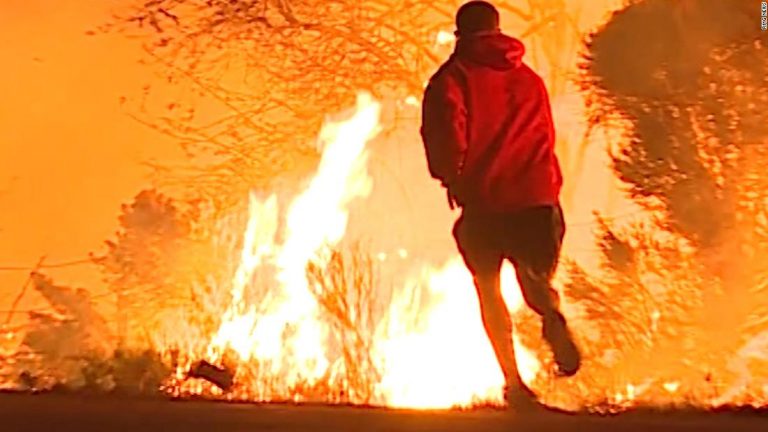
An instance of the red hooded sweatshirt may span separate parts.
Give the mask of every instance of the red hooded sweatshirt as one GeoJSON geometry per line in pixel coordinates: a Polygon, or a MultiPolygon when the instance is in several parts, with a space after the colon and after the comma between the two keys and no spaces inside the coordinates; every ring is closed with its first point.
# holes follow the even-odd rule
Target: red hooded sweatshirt
{"type": "Polygon", "coordinates": [[[459,38],[454,52],[431,79],[424,96],[421,132],[431,175],[442,182],[462,207],[489,213],[510,212],[530,207],[558,204],[562,180],[559,164],[554,151],[555,134],[547,91],[542,79],[521,60],[525,50],[521,41],[498,32],[487,32],[459,38]]]}

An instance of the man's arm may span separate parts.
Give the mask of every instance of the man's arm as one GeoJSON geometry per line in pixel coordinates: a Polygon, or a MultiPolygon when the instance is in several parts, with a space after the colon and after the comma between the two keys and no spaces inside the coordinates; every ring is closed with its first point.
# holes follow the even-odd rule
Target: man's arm
{"type": "Polygon", "coordinates": [[[467,111],[462,90],[455,78],[444,72],[436,75],[426,88],[423,102],[421,135],[425,147],[429,169],[432,177],[441,181],[444,186],[450,189],[461,172],[467,148],[467,111]]]}

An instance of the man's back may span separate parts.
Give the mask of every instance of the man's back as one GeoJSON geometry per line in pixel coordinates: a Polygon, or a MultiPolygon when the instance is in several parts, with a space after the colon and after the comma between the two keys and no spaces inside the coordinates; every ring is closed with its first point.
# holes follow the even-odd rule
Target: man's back
{"type": "Polygon", "coordinates": [[[462,214],[453,226],[453,235],[466,267],[472,274],[479,301],[483,324],[505,379],[505,399],[516,409],[538,409],[537,399],[520,377],[515,357],[512,319],[501,292],[500,275],[502,263],[507,259],[514,265],[522,295],[528,306],[542,318],[542,335],[550,346],[559,375],[572,376],[580,369],[581,356],[559,307],[559,296],[550,283],[557,266],[565,228],[559,196],[562,180],[558,162],[554,153],[554,131],[547,93],[542,80],[521,61],[524,50],[523,43],[500,33],[500,13],[492,4],[481,0],[474,0],[461,5],[456,16],[456,51],[431,80],[424,97],[422,133],[430,171],[447,189],[451,207],[456,202],[462,206],[462,214]]]}
{"type": "Polygon", "coordinates": [[[560,170],[554,151],[554,131],[546,88],[538,75],[522,62],[524,47],[520,41],[497,32],[486,32],[459,39],[454,53],[432,78],[425,94],[422,132],[432,175],[449,185],[459,202],[467,207],[489,212],[508,212],[536,206],[557,204],[562,180],[560,170]]]}

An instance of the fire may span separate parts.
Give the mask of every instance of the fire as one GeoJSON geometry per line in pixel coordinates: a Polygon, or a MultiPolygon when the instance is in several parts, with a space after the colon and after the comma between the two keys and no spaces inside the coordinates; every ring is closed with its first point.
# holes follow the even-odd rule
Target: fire
{"type": "MultiPolygon", "coordinates": [[[[343,238],[348,218],[347,205],[355,198],[367,195],[372,185],[365,169],[365,144],[378,133],[380,106],[369,95],[359,95],[355,113],[349,120],[328,123],[320,133],[320,144],[325,148],[317,174],[304,192],[293,201],[286,218],[284,243],[276,244],[278,213],[276,198],[272,196],[263,203],[251,196],[249,223],[243,237],[243,248],[240,262],[232,282],[231,303],[209,345],[207,358],[219,363],[227,349],[233,350],[242,362],[257,362],[284,381],[286,389],[302,381],[314,382],[327,372],[329,365],[324,344],[326,327],[317,319],[318,303],[309,289],[306,273],[307,264],[315,258],[321,248],[335,245],[343,238]],[[244,292],[248,288],[255,273],[265,263],[275,267],[278,288],[259,305],[248,305],[244,298],[244,292]]],[[[247,387],[258,387],[260,383],[242,383],[247,387]]]]}
{"type": "Polygon", "coordinates": [[[242,359],[250,359],[254,347],[251,336],[255,328],[256,312],[253,308],[247,309],[244,297],[244,293],[257,268],[261,264],[262,260],[272,252],[274,246],[272,242],[276,233],[277,223],[277,203],[274,195],[263,204],[255,197],[251,195],[250,208],[250,218],[243,238],[244,240],[239,265],[233,278],[230,305],[224,316],[221,326],[211,342],[209,349],[209,357],[216,357],[217,350],[228,347],[233,348],[242,359]]]}
{"type": "MultiPolygon", "coordinates": [[[[422,268],[419,276],[401,282],[371,332],[373,340],[362,348],[368,353],[374,370],[351,371],[339,351],[337,330],[329,320],[307,274],[308,264],[329,268],[327,251],[344,243],[352,203],[370,195],[373,181],[367,170],[367,144],[379,134],[382,106],[368,94],[361,94],[349,117],[326,123],[317,139],[323,153],[318,169],[303,191],[284,204],[276,195],[250,195],[247,222],[241,234],[236,264],[222,291],[228,296],[224,306],[216,310],[211,328],[184,328],[186,309],[164,323],[187,339],[185,345],[153,338],[154,347],[168,355],[170,346],[184,345],[184,354],[162,389],[176,395],[202,394],[256,401],[282,400],[367,403],[395,407],[434,409],[502,403],[503,376],[484,330],[472,278],[458,255],[436,266],[422,268]],[[202,359],[234,372],[234,386],[226,392],[186,376],[192,362],[202,359]],[[352,373],[364,374],[371,389],[371,399],[348,394],[352,373]]],[[[547,361],[515,337],[518,368],[524,381],[540,393],[545,402],[576,408],[620,410],[640,405],[684,404],[708,408],[729,404],[764,406],[768,394],[768,333],[752,335],[721,364],[699,371],[712,360],[697,356],[705,351],[682,345],[671,350],[678,357],[683,349],[695,361],[658,377],[654,372],[669,360],[662,348],[645,365],[645,357],[625,370],[617,359],[623,347],[608,350],[598,358],[585,358],[585,369],[572,379],[546,381],[547,361]]],[[[577,142],[587,128],[583,96],[575,91],[552,92],[552,101],[560,138],[577,142]]],[[[605,139],[592,135],[584,169],[590,182],[570,199],[611,210],[611,203],[598,204],[594,188],[614,188],[596,175],[612,176],[601,167],[614,131],[605,130],[605,139]]],[[[648,311],[649,320],[628,325],[626,332],[649,331],[638,343],[648,343],[652,335],[669,329],[672,312],[661,293],[665,291],[664,280],[650,280],[649,273],[638,275],[643,285],[657,288],[648,311]]],[[[525,307],[512,266],[506,262],[502,270],[502,294],[514,317],[525,307]]],[[[585,347],[601,342],[589,312],[577,303],[572,322],[585,347]]],[[[372,251],[375,264],[383,266],[421,258],[415,252],[396,248],[372,251]]],[[[536,60],[535,69],[558,71],[568,63],[559,64],[557,57],[570,52],[560,35],[544,51],[553,51],[557,56],[536,60]]],[[[588,215],[576,215],[567,245],[593,245],[593,233],[585,223],[588,215]]],[[[17,353],[25,333],[0,327],[0,358],[17,353]]],[[[617,8],[614,1],[589,2],[583,12],[596,16],[579,25],[584,30],[604,12],[617,8]]],[[[456,40],[452,31],[442,30],[425,42],[445,54],[456,40]]],[[[413,112],[421,103],[419,95],[408,95],[397,103],[413,112]]],[[[592,246],[566,251],[570,258],[594,258],[592,246]]],[[[0,364],[0,389],[5,385],[4,376],[19,375],[9,364],[0,364]]],[[[694,253],[686,242],[680,246],[686,256],[694,253]]],[[[627,214],[615,207],[607,214],[627,214]]],[[[547,82],[548,87],[559,88],[558,82],[547,82]]]]}
{"type": "Polygon", "coordinates": [[[664,389],[671,394],[676,393],[680,386],[680,383],[676,381],[669,381],[671,382],[666,382],[662,385],[664,389]]]}
{"type": "MultiPolygon", "coordinates": [[[[343,371],[331,345],[331,327],[320,312],[318,301],[310,288],[306,270],[309,263],[322,264],[322,250],[343,240],[349,215],[348,206],[354,199],[366,196],[372,187],[366,168],[366,144],[378,133],[380,105],[367,94],[358,96],[356,109],[348,119],[327,124],[319,136],[324,151],[318,170],[306,189],[293,200],[285,217],[283,241],[278,244],[280,218],[276,196],[262,200],[254,195],[250,197],[249,218],[243,236],[239,262],[231,281],[230,302],[208,344],[204,359],[215,364],[226,364],[228,351],[236,355],[235,397],[253,400],[302,399],[299,389],[319,385],[344,386],[343,371]],[[256,301],[249,301],[255,275],[272,268],[274,287],[256,301]]],[[[406,283],[396,294],[374,332],[371,355],[379,374],[373,390],[373,403],[387,406],[421,408],[443,408],[501,403],[504,379],[484,330],[471,276],[458,255],[439,269],[425,268],[420,277],[406,283]],[[420,294],[424,301],[413,304],[414,293],[420,294]]],[[[523,306],[512,266],[507,264],[502,271],[503,295],[513,313],[523,306]]],[[[517,342],[519,368],[526,382],[532,382],[540,368],[539,360],[517,342]]],[[[174,393],[200,393],[202,387],[178,381],[170,386],[174,393]]],[[[409,252],[401,247],[391,255],[406,260],[409,252]]],[[[383,252],[376,256],[382,262],[389,256],[383,252]]]]}
{"type": "MultiPolygon", "coordinates": [[[[410,290],[405,290],[402,296],[394,301],[389,312],[389,322],[376,355],[383,361],[383,376],[379,389],[387,406],[419,408],[449,408],[455,406],[470,406],[477,403],[501,403],[504,378],[483,328],[471,275],[457,256],[438,271],[426,268],[423,279],[430,297],[429,305],[417,305],[418,321],[414,323],[409,312],[410,290]]],[[[539,367],[537,360],[521,345],[517,343],[518,365],[525,381],[530,382],[536,374],[539,367]]],[[[518,292],[514,279],[514,269],[506,265],[502,277],[503,290],[510,309],[517,310],[521,305],[519,294],[516,298],[511,293],[518,292]]]]}

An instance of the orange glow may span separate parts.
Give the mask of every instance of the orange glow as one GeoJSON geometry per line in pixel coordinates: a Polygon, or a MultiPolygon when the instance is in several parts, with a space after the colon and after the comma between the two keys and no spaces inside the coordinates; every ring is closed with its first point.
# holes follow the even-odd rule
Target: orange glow
{"type": "MultiPolygon", "coordinates": [[[[376,353],[381,360],[383,377],[379,387],[386,405],[398,407],[431,408],[449,408],[455,406],[470,406],[480,403],[501,404],[504,379],[482,325],[471,275],[458,256],[439,270],[425,269],[422,281],[413,281],[415,287],[419,282],[425,283],[432,302],[421,306],[415,310],[409,303],[410,291],[405,289],[401,298],[394,300],[389,310],[387,327],[382,331],[376,353]]],[[[518,366],[525,381],[531,383],[539,368],[538,361],[522,345],[516,344],[518,366]]],[[[517,288],[511,266],[505,266],[502,285],[506,300],[512,312],[522,306],[517,288]]]]}
{"type": "MultiPolygon", "coordinates": [[[[456,251],[449,233],[453,215],[444,210],[444,193],[428,176],[420,158],[418,175],[403,166],[415,157],[423,158],[414,122],[406,124],[404,138],[381,133],[403,120],[389,112],[388,101],[362,92],[348,114],[326,121],[317,138],[322,158],[306,184],[289,194],[254,192],[247,199],[247,222],[241,227],[226,226],[215,234],[223,239],[237,238],[237,255],[225,271],[225,281],[213,287],[226,301],[209,305],[215,311],[205,325],[193,324],[189,318],[200,311],[181,307],[165,316],[160,328],[147,328],[152,349],[177,363],[161,387],[168,395],[200,395],[249,401],[348,402],[421,409],[502,405],[503,377],[483,328],[472,278],[456,251]],[[318,298],[308,267],[330,268],[330,254],[365,236],[392,240],[393,245],[368,249],[375,270],[386,268],[397,276],[374,285],[380,315],[364,344],[346,341],[318,298]],[[403,192],[387,204],[385,216],[364,221],[370,228],[361,235],[351,232],[356,211],[368,219],[367,207],[381,185],[373,176],[374,142],[386,151],[390,183],[402,183],[403,192]],[[429,248],[395,242],[405,234],[377,228],[382,219],[404,212],[426,213],[434,223],[418,225],[429,248]],[[201,379],[186,378],[191,364],[202,359],[234,371],[234,387],[226,392],[201,379]],[[374,371],[353,370],[355,350],[367,352],[374,371]],[[361,374],[372,391],[370,399],[348,391],[361,374]],[[405,263],[412,264],[416,273],[403,270],[405,263]]],[[[68,2],[55,11],[41,0],[9,0],[0,13],[0,32],[15,43],[0,45],[0,51],[13,64],[0,70],[0,179],[0,265],[33,265],[43,253],[53,262],[86,256],[114,232],[119,205],[148,183],[141,161],[182,159],[173,139],[147,130],[133,122],[119,106],[119,98],[148,84],[164,86],[153,70],[134,62],[142,54],[134,42],[117,37],[87,38],[82,31],[104,20],[108,13],[89,2],[68,2]]],[[[636,371],[607,373],[621,354],[615,350],[585,361],[584,373],[570,379],[554,379],[550,370],[552,361],[525,306],[511,264],[502,267],[502,294],[521,331],[514,336],[519,372],[546,404],[603,411],[618,411],[641,405],[688,405],[710,407],[732,404],[764,406],[768,397],[767,334],[750,337],[718,370],[699,373],[692,367],[645,379],[636,371]]],[[[638,207],[621,196],[606,150],[624,139],[618,131],[600,131],[581,143],[586,127],[584,100],[569,80],[576,71],[576,57],[584,34],[625,1],[568,1],[567,6],[580,6],[577,36],[557,35],[543,48],[527,33],[528,61],[547,81],[558,134],[558,150],[567,176],[563,199],[568,226],[563,252],[589,269],[597,268],[592,212],[597,209],[611,216],[639,212],[638,207]]],[[[45,271],[66,284],[87,286],[99,300],[97,309],[111,319],[114,313],[100,275],[91,266],[58,268],[45,271]]],[[[564,308],[585,347],[600,342],[589,311],[564,299],[564,308]]],[[[648,309],[649,322],[633,323],[651,336],[664,330],[671,314],[660,295],[648,309]]],[[[11,304],[29,272],[0,272],[0,310],[11,304]]],[[[18,352],[25,332],[11,326],[0,326],[0,358],[18,352]]],[[[450,28],[436,26],[423,45],[442,54],[450,52],[455,38],[450,28]]],[[[422,95],[399,94],[393,104],[417,119],[422,95]]],[[[658,292],[670,289],[669,282],[642,267],[636,280],[658,292]]],[[[47,304],[34,292],[25,296],[18,309],[30,310],[47,304]]],[[[0,389],[13,388],[14,371],[6,376],[3,363],[0,367],[0,389]]],[[[508,33],[524,34],[528,24],[505,19],[508,33]]],[[[691,245],[680,240],[678,251],[683,258],[694,255],[691,245]]],[[[563,287],[564,274],[557,274],[556,288],[563,287]]],[[[28,314],[18,313],[13,325],[28,314]]]]}
{"type": "Polygon", "coordinates": [[[440,46],[452,44],[456,39],[454,34],[450,31],[444,31],[442,30],[438,32],[436,39],[436,43],[440,46]]]}

